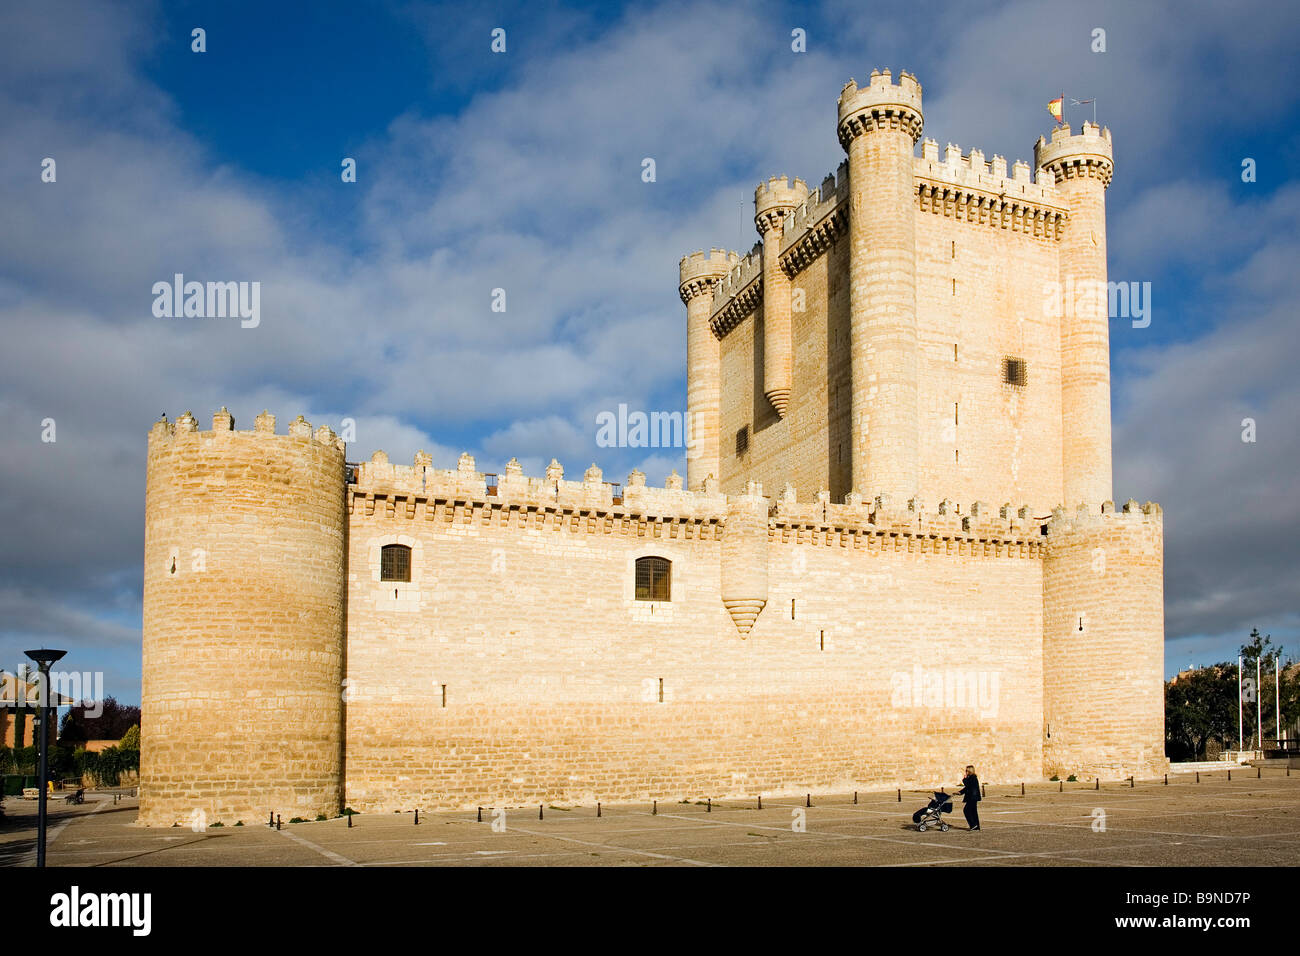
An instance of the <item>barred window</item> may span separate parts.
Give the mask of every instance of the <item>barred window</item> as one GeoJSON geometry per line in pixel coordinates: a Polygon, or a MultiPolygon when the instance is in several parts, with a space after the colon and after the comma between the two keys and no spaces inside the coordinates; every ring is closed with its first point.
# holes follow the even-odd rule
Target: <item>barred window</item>
{"type": "Polygon", "coordinates": [[[735,444],[737,457],[744,455],[747,451],[749,442],[749,426],[747,425],[736,432],[735,444]]]}
{"type": "Polygon", "coordinates": [[[1004,383],[1024,387],[1027,383],[1027,362],[1022,358],[1008,356],[1004,358],[1004,383]]]}
{"type": "Polygon", "coordinates": [[[635,575],[635,596],[637,600],[650,601],[671,601],[671,561],[661,557],[643,557],[636,560],[635,575]]]}
{"type": "Polygon", "coordinates": [[[384,545],[381,551],[381,580],[407,582],[411,581],[411,548],[400,544],[384,545]]]}

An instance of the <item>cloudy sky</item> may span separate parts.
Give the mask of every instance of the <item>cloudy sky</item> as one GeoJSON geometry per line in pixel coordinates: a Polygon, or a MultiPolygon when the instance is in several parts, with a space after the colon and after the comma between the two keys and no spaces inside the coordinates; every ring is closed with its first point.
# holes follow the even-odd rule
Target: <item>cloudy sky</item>
{"type": "Polygon", "coordinates": [[[516,455],[533,475],[554,455],[573,473],[596,460],[615,481],[638,466],[655,482],[685,462],[670,451],[596,448],[595,414],[607,408],[684,409],[685,312],[675,292],[679,256],[699,248],[751,246],[753,184],[776,173],[817,182],[843,159],[835,134],[836,97],[843,83],[879,67],[911,69],[925,86],[926,136],[1030,161],[1052,96],[1097,97],[1097,117],[1113,131],[1117,172],[1108,194],[1110,278],[1151,283],[1151,325],[1112,321],[1116,499],[1159,500],[1166,510],[1167,671],[1231,657],[1254,625],[1295,652],[1300,630],[1296,421],[1300,263],[1300,15],[1281,4],[979,2],[914,5],[899,13],[844,0],[819,5],[671,3],[572,7],[319,2],[276,17],[261,2],[90,2],[0,6],[0,529],[0,667],[13,669],[34,644],[71,647],[70,667],[105,671],[108,694],[138,702],[145,442],[152,421],[192,409],[203,424],[224,403],[242,428],[265,406],[285,423],[301,412],[316,425],[356,420],[353,460],[382,447],[397,462],[424,448],[444,468],[466,449],[489,471],[516,455]],[[261,322],[155,318],[151,287],[175,275],[261,282],[261,322]],[[357,183],[341,181],[343,158],[356,159],[357,183]],[[206,29],[206,53],[191,52],[193,28],[206,29]],[[492,289],[506,289],[507,312],[492,312],[492,289]],[[793,29],[806,30],[807,52],[791,51],[793,29]],[[44,158],[56,159],[56,182],[41,182],[44,158]],[[489,49],[496,27],[506,30],[506,53],[489,49]],[[1257,441],[1242,442],[1242,419],[1255,419],[1257,441]],[[656,182],[642,181],[643,158],[655,159],[656,182]],[[56,441],[42,441],[43,420],[55,419],[56,441]],[[1242,182],[1244,159],[1254,159],[1256,181],[1242,182]],[[1093,52],[1095,29],[1105,29],[1105,52],[1093,52]]]}

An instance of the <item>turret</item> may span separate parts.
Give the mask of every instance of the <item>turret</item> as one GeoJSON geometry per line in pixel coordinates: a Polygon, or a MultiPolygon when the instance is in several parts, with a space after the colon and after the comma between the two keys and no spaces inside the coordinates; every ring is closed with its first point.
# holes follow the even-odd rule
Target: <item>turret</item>
{"type": "Polygon", "coordinates": [[[838,130],[840,142],[848,155],[850,199],[849,218],[851,469],[853,490],[869,498],[884,493],[904,501],[916,495],[919,469],[918,359],[913,148],[923,129],[922,88],[913,76],[903,71],[896,86],[889,71],[873,72],[868,87],[860,88],[851,80],[839,97],[838,130]]]}
{"type": "Polygon", "coordinates": [[[299,415],[285,436],[275,434],[275,418],[264,412],[251,432],[233,431],[234,419],[223,407],[213,418],[213,431],[203,432],[189,412],[173,423],[159,420],[149,434],[144,558],[143,657],[140,823],[163,826],[194,821],[251,823],[273,812],[308,818],[341,810],[343,611],[345,604],[345,472],[343,444],[328,427],[316,430],[299,415]]]}
{"type": "Polygon", "coordinates": [[[762,239],[763,314],[763,391],[781,418],[785,416],[793,382],[793,337],[791,307],[791,281],[779,264],[785,219],[806,200],[809,190],[802,180],[796,178],[791,186],[785,177],[772,177],[768,182],[759,184],[755,193],[755,225],[762,239]]]}
{"type": "Polygon", "coordinates": [[[749,481],[745,495],[729,496],[721,549],[721,598],[742,638],[749,633],[768,600],[768,528],[769,502],[762,495],[761,485],[749,481]]]}
{"type": "Polygon", "coordinates": [[[697,491],[708,476],[721,477],[720,448],[721,366],[719,341],[710,328],[709,323],[714,286],[740,261],[736,254],[713,249],[707,254],[698,251],[681,259],[679,293],[687,309],[688,334],[687,339],[688,439],[687,456],[688,486],[697,491]]]}
{"type": "Polygon", "coordinates": [[[1110,131],[1085,122],[1080,135],[1072,135],[1069,125],[1054,130],[1050,142],[1040,137],[1034,151],[1040,179],[1049,176],[1070,212],[1060,243],[1060,309],[1064,500],[1068,507],[1112,498],[1112,470],[1105,203],[1104,197],[1113,169],[1110,131]]]}

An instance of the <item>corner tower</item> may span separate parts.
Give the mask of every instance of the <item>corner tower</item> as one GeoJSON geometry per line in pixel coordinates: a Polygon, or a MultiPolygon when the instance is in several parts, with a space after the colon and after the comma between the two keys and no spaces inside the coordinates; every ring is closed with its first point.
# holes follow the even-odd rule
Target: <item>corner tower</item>
{"type": "Polygon", "coordinates": [[[912,75],[902,71],[896,86],[888,70],[872,72],[868,87],[859,89],[852,80],[843,88],[838,101],[838,139],[848,155],[849,173],[850,396],[852,490],[869,497],[885,493],[906,500],[916,495],[919,473],[918,358],[913,148],[923,130],[922,87],[912,75]]]}
{"type": "Polygon", "coordinates": [[[1069,507],[1112,499],[1112,464],[1108,327],[1109,313],[1107,280],[1105,194],[1113,169],[1110,131],[1085,122],[1080,135],[1072,135],[1068,124],[1053,131],[1050,142],[1041,137],[1035,147],[1035,163],[1042,172],[1053,178],[1059,193],[1070,209],[1060,244],[1060,305],[1063,483],[1065,504],[1069,507]]]}
{"type": "Polygon", "coordinates": [[[712,248],[707,255],[701,251],[682,258],[680,262],[679,294],[687,309],[687,380],[688,416],[687,481],[689,490],[699,490],[709,475],[720,478],[720,436],[721,376],[720,345],[709,324],[714,286],[739,262],[736,254],[712,248]]]}
{"type": "Polygon", "coordinates": [[[263,413],[252,432],[236,432],[225,408],[215,415],[212,432],[200,432],[190,412],[171,424],[164,419],[153,426],[148,442],[143,613],[142,753],[139,822],[162,826],[202,819],[229,824],[261,820],[270,812],[309,818],[337,814],[341,808],[343,631],[345,595],[345,469],[343,443],[326,427],[315,432],[300,415],[285,435],[275,435],[275,417],[263,413]]]}

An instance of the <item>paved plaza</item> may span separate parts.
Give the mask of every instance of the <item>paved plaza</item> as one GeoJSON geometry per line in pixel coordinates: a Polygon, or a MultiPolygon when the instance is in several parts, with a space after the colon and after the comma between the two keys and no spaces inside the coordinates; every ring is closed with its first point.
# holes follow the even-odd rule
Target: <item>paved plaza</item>
{"type": "MultiPolygon", "coordinates": [[[[659,802],[656,814],[645,805],[596,806],[546,807],[540,821],[538,807],[484,808],[481,824],[475,812],[422,812],[417,826],[412,812],[356,816],[350,829],[345,818],[269,828],[264,821],[245,821],[244,827],[152,829],[134,825],[138,801],[129,794],[89,793],[84,806],[50,803],[49,866],[408,866],[431,865],[512,866],[668,865],[697,866],[1206,866],[1295,865],[1300,862],[1300,773],[1242,768],[1231,773],[1170,774],[1168,786],[1160,779],[1102,783],[1032,784],[992,784],[980,806],[982,830],[969,833],[957,803],[947,832],[917,830],[910,817],[930,796],[919,791],[853,794],[813,794],[810,808],[804,798],[764,798],[761,811],[755,801],[659,802]]],[[[11,797],[4,802],[8,817],[0,826],[0,865],[31,865],[34,860],[35,803],[11,797]]]]}

